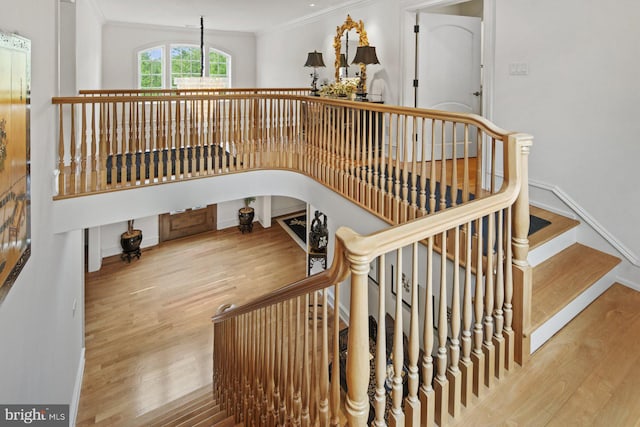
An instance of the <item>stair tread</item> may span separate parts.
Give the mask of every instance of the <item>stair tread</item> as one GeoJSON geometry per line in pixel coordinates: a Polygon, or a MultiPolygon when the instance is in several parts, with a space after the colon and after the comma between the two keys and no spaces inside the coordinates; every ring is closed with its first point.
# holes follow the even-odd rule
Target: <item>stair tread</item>
{"type": "Polygon", "coordinates": [[[581,244],[576,243],[534,268],[533,273],[532,306],[531,321],[533,330],[535,330],[579,295],[615,267],[621,260],[616,257],[581,244]]]}
{"type": "Polygon", "coordinates": [[[573,219],[557,214],[535,206],[530,206],[530,214],[551,222],[549,225],[530,235],[529,240],[530,250],[542,245],[557,236],[579,225],[581,223],[577,220],[573,219]]]}
{"type": "Polygon", "coordinates": [[[172,419],[162,424],[165,427],[179,427],[190,426],[199,421],[217,413],[221,411],[219,405],[212,400],[208,401],[196,407],[192,407],[189,411],[183,411],[182,415],[172,419]]]}
{"type": "Polygon", "coordinates": [[[234,416],[229,416],[215,423],[213,427],[232,427],[236,425],[235,423],[234,416]]]}
{"type": "Polygon", "coordinates": [[[164,422],[169,422],[176,417],[180,416],[195,408],[213,400],[212,395],[213,385],[209,384],[185,395],[156,409],[146,413],[136,418],[135,425],[143,426],[156,425],[160,425],[164,422]]]}

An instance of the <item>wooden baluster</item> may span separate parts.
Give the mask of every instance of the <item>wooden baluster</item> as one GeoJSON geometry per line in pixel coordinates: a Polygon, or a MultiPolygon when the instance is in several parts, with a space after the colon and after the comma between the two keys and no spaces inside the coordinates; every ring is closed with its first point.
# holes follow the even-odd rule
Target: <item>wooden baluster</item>
{"type": "Polygon", "coordinates": [[[487,259],[485,291],[485,300],[484,335],[483,350],[485,354],[485,385],[490,388],[494,385],[495,369],[495,348],[492,341],[494,330],[493,319],[494,297],[494,253],[495,231],[495,214],[488,214],[487,249],[487,259]]]}
{"type": "Polygon", "coordinates": [[[132,118],[131,131],[132,135],[131,142],[131,168],[130,172],[131,176],[130,180],[132,185],[135,186],[137,181],[137,163],[136,159],[139,148],[139,111],[138,109],[139,103],[130,103],[130,109],[132,110],[130,114],[132,118]]]}
{"type": "Polygon", "coordinates": [[[411,159],[412,157],[411,166],[411,210],[408,219],[415,219],[417,215],[418,206],[417,201],[418,196],[417,187],[417,179],[418,173],[417,168],[418,146],[418,142],[417,119],[414,115],[412,118],[412,150],[411,159]]]}
{"type": "Polygon", "coordinates": [[[80,185],[79,192],[83,193],[87,192],[87,126],[86,103],[81,103],[81,124],[80,147],[80,185]]]}
{"type": "Polygon", "coordinates": [[[118,186],[118,180],[117,176],[118,170],[117,166],[118,146],[118,110],[117,112],[118,105],[117,101],[112,103],[113,119],[112,135],[110,147],[111,165],[111,182],[110,187],[114,188],[118,186]]]}
{"type": "MultiPolygon", "coordinates": [[[[419,264],[418,255],[418,244],[416,241],[412,246],[412,253],[411,300],[410,329],[407,353],[408,353],[408,395],[405,400],[405,409],[408,426],[413,426],[418,427],[420,424],[420,415],[421,413],[420,402],[418,398],[419,377],[418,372],[419,344],[419,321],[418,298],[418,268],[419,264]]],[[[415,161],[414,159],[413,169],[415,177],[415,161]]],[[[415,193],[412,198],[415,200],[415,193]]]]}
{"type": "MultiPolygon", "coordinates": [[[[447,362],[447,353],[446,348],[448,328],[447,319],[447,256],[441,256],[440,288],[439,293],[438,318],[438,350],[436,367],[437,371],[434,383],[435,395],[435,421],[440,426],[446,425],[448,418],[449,383],[446,376],[447,362]]],[[[441,234],[441,254],[447,254],[447,233],[446,231],[441,234]]]]}
{"type": "Polygon", "coordinates": [[[385,387],[387,359],[386,356],[386,323],[385,319],[386,313],[386,304],[385,300],[386,292],[386,257],[383,253],[376,262],[378,263],[379,284],[378,289],[378,314],[377,319],[375,367],[376,390],[375,391],[375,413],[374,426],[379,427],[387,426],[384,419],[386,406],[386,399],[387,395],[385,387]]]}
{"type": "Polygon", "coordinates": [[[402,143],[402,157],[399,164],[401,169],[402,174],[401,209],[399,218],[399,222],[402,223],[406,222],[408,217],[407,213],[409,205],[408,198],[409,191],[408,178],[409,169],[408,158],[408,152],[410,145],[408,145],[414,141],[406,141],[407,133],[407,123],[408,117],[404,115],[402,117],[402,133],[397,140],[402,143]]]}
{"type": "Polygon", "coordinates": [[[126,103],[122,101],[121,106],[121,132],[120,130],[121,139],[119,148],[119,152],[121,159],[120,166],[118,167],[118,171],[120,178],[119,182],[121,186],[126,186],[126,156],[128,152],[128,137],[126,113],[126,103]]]}
{"type": "Polygon", "coordinates": [[[496,273],[495,284],[495,307],[494,311],[495,323],[495,327],[493,339],[496,354],[495,375],[498,379],[504,377],[505,373],[505,341],[503,336],[504,326],[503,308],[505,288],[504,277],[503,229],[504,225],[503,222],[505,211],[501,209],[498,213],[497,240],[497,249],[496,273]]]}
{"type": "Polygon", "coordinates": [[[70,142],[70,172],[69,187],[66,192],[68,194],[77,194],[77,159],[76,152],[77,144],[76,139],[75,116],[75,104],[71,104],[71,113],[70,142]]]}
{"type": "Polygon", "coordinates": [[[504,319],[505,323],[503,333],[505,340],[505,369],[511,371],[514,367],[514,359],[515,337],[512,326],[513,322],[513,314],[512,303],[513,297],[512,250],[511,246],[512,214],[512,208],[508,207],[506,213],[505,237],[504,242],[506,253],[506,258],[504,262],[505,274],[505,291],[504,314],[504,319]]]}
{"type": "Polygon", "coordinates": [[[318,345],[318,291],[313,291],[312,323],[311,340],[311,372],[314,374],[310,376],[310,424],[315,425],[318,418],[319,398],[319,379],[320,365],[318,355],[319,350],[318,345]]]}
{"type": "Polygon", "coordinates": [[[457,206],[458,202],[458,188],[457,165],[457,123],[453,122],[452,125],[453,128],[452,133],[452,165],[450,194],[452,207],[457,206]]]}
{"type": "Polygon", "coordinates": [[[213,172],[213,151],[214,147],[213,128],[213,103],[212,99],[207,99],[206,104],[206,129],[205,136],[203,142],[203,151],[201,154],[204,159],[204,175],[211,175],[213,172]]]}
{"type": "Polygon", "coordinates": [[[158,149],[157,142],[157,121],[154,120],[155,116],[153,111],[153,107],[156,103],[153,101],[149,101],[149,167],[148,165],[147,170],[149,177],[149,182],[150,184],[154,182],[156,177],[156,167],[155,156],[161,156],[161,153],[158,149]]]}
{"type": "Polygon", "coordinates": [[[149,162],[153,161],[152,160],[152,153],[151,148],[148,143],[147,131],[146,108],[146,102],[141,102],[141,114],[142,116],[141,123],[140,152],[140,169],[139,167],[140,184],[143,185],[147,183],[148,166],[147,161],[147,156],[149,156],[149,162]]]}
{"type": "Polygon", "coordinates": [[[310,425],[310,413],[309,409],[310,399],[310,384],[309,371],[310,367],[309,340],[309,322],[307,317],[310,304],[310,297],[308,293],[304,297],[303,311],[304,316],[301,315],[302,319],[303,331],[302,368],[301,391],[301,401],[302,405],[301,412],[301,427],[307,427],[310,425]]]}
{"type": "Polygon", "coordinates": [[[473,392],[476,396],[481,397],[483,380],[485,375],[485,358],[482,350],[483,332],[482,324],[483,314],[483,286],[484,282],[483,269],[483,247],[482,224],[482,218],[479,218],[476,222],[476,278],[474,302],[474,322],[473,350],[471,357],[474,367],[473,392]]]}
{"type": "Polygon", "coordinates": [[[100,120],[99,124],[100,128],[99,154],[100,162],[100,174],[98,184],[97,184],[99,189],[106,189],[107,173],[106,167],[107,161],[107,157],[108,131],[107,133],[108,126],[107,122],[108,104],[100,103],[99,112],[100,116],[100,120]]]}
{"type": "Polygon", "coordinates": [[[283,395],[281,386],[282,382],[282,345],[284,338],[282,334],[284,321],[283,303],[278,303],[276,306],[275,345],[274,374],[274,417],[276,425],[281,425],[280,416],[280,407],[283,395]]]}
{"type": "Polygon", "coordinates": [[[441,146],[440,179],[439,183],[440,193],[440,197],[439,210],[443,210],[446,209],[447,182],[446,151],[446,121],[443,120],[442,122],[440,142],[441,146]]]}
{"type": "Polygon", "coordinates": [[[473,364],[470,358],[471,350],[472,300],[472,223],[470,222],[465,225],[464,232],[466,245],[465,246],[465,260],[466,258],[463,303],[463,329],[461,343],[462,341],[462,356],[460,364],[462,377],[461,400],[465,406],[469,406],[473,385],[473,364]]]}
{"type": "MultiPolygon", "coordinates": [[[[449,367],[447,371],[447,378],[449,382],[449,412],[454,418],[460,416],[461,406],[461,373],[459,368],[460,352],[460,293],[460,228],[455,226],[454,233],[454,250],[453,273],[453,282],[451,312],[451,338],[449,350],[450,360],[449,367]]],[[[454,171],[452,177],[457,176],[454,171]]]]}
{"type": "MultiPolygon", "coordinates": [[[[59,124],[58,122],[59,130],[58,153],[58,195],[64,195],[67,193],[65,183],[69,180],[66,172],[64,163],[65,153],[64,126],[64,108],[63,110],[64,104],[59,104],[58,112],[59,116],[59,124]]],[[[73,109],[73,106],[70,107],[73,109]]]]}
{"type": "Polygon", "coordinates": [[[157,177],[157,182],[162,182],[165,175],[164,158],[164,152],[160,135],[160,114],[161,102],[156,103],[152,102],[151,105],[150,116],[154,118],[153,134],[154,136],[152,143],[155,150],[154,150],[158,158],[158,163],[157,168],[155,162],[152,163],[153,171],[153,178],[157,177]],[[153,109],[153,105],[156,105],[155,115],[153,109]]]}
{"type": "Polygon", "coordinates": [[[293,359],[294,363],[292,364],[293,370],[293,384],[294,388],[293,395],[293,425],[297,426],[300,425],[302,404],[301,397],[301,380],[300,363],[301,357],[304,358],[301,354],[300,340],[301,330],[300,323],[301,319],[301,305],[300,296],[295,299],[295,311],[294,348],[293,359]]]}
{"type": "Polygon", "coordinates": [[[189,104],[190,108],[189,116],[190,122],[189,131],[190,135],[187,141],[187,147],[185,150],[185,154],[189,154],[191,158],[187,159],[188,171],[188,177],[194,177],[198,175],[197,170],[197,159],[196,157],[198,144],[199,124],[200,119],[197,100],[191,99],[189,104]]]}
{"type": "Polygon", "coordinates": [[[399,427],[404,426],[405,420],[405,415],[401,407],[403,390],[402,377],[402,373],[404,361],[403,340],[403,310],[402,306],[403,284],[403,275],[402,271],[403,267],[402,247],[396,251],[397,269],[395,273],[395,279],[397,292],[396,295],[394,321],[393,343],[392,354],[393,373],[391,399],[392,399],[392,407],[389,415],[390,425],[393,427],[399,427]]]}
{"type": "MultiPolygon", "coordinates": [[[[328,303],[327,294],[327,290],[322,290],[322,327],[320,373],[320,395],[319,412],[320,426],[324,427],[329,425],[329,397],[328,358],[328,311],[327,307],[328,303]]],[[[339,369],[339,364],[337,360],[333,360],[333,370],[339,369]]]]}
{"type": "Polygon", "coordinates": [[[376,130],[373,125],[374,120],[377,120],[377,113],[370,111],[366,112],[367,121],[366,138],[365,144],[366,162],[365,176],[366,190],[365,206],[371,209],[375,209],[373,202],[374,198],[373,189],[373,164],[375,145],[374,140],[377,136],[375,134],[376,130]]]}
{"type": "Polygon", "coordinates": [[[423,337],[424,353],[422,363],[423,380],[420,389],[421,413],[421,425],[430,427],[434,426],[435,420],[435,392],[432,386],[433,376],[434,371],[432,354],[434,342],[433,301],[433,258],[434,238],[432,236],[428,238],[427,255],[425,302],[425,313],[423,331],[423,337]]]}
{"type": "MultiPolygon", "coordinates": [[[[339,414],[340,412],[340,379],[341,371],[339,362],[340,354],[339,342],[340,322],[339,310],[340,304],[340,285],[336,284],[334,287],[333,322],[333,363],[334,369],[332,373],[330,396],[330,413],[331,411],[330,425],[334,426],[338,426],[340,422],[339,414]]],[[[349,368],[348,366],[345,375],[348,373],[349,368]]]]}
{"type": "Polygon", "coordinates": [[[260,318],[260,323],[255,326],[258,331],[258,354],[256,362],[258,369],[258,392],[256,401],[257,411],[257,415],[256,420],[259,420],[261,426],[266,424],[267,393],[266,386],[266,369],[268,362],[266,351],[266,331],[267,325],[266,308],[261,308],[258,313],[258,317],[260,318]]]}
{"type": "Polygon", "coordinates": [[[477,198],[481,197],[483,190],[482,186],[483,182],[483,175],[485,166],[484,162],[483,133],[480,129],[477,129],[476,140],[477,152],[476,163],[476,179],[475,194],[477,198]]]}
{"type": "Polygon", "coordinates": [[[98,142],[96,131],[96,104],[92,102],[91,107],[91,112],[92,116],[91,121],[91,145],[90,149],[91,163],[90,185],[89,190],[93,192],[97,190],[97,164],[98,142]]]}
{"type": "Polygon", "coordinates": [[[491,193],[493,194],[497,192],[496,177],[497,179],[496,172],[496,158],[497,154],[496,149],[496,140],[493,136],[491,139],[491,167],[492,165],[491,172],[491,193]]]}
{"type": "Polygon", "coordinates": [[[204,99],[200,99],[199,102],[198,126],[199,130],[198,135],[199,163],[199,167],[196,173],[197,176],[202,176],[206,175],[205,168],[205,152],[204,150],[206,138],[205,135],[207,121],[208,109],[205,109],[204,99]]]}
{"type": "MultiPolygon", "coordinates": [[[[469,164],[469,125],[464,123],[464,154],[463,175],[462,198],[463,203],[469,201],[470,186],[469,173],[470,175],[469,164]]],[[[481,168],[481,164],[476,163],[476,168],[481,168]]],[[[464,258],[467,259],[472,259],[470,258],[464,258]]]]}
{"type": "Polygon", "coordinates": [[[189,102],[185,101],[183,105],[183,111],[181,115],[183,118],[183,133],[181,134],[179,148],[176,154],[179,155],[180,172],[178,174],[178,168],[176,165],[176,179],[181,178],[183,179],[188,177],[189,172],[188,151],[189,143],[191,135],[190,129],[189,112],[190,112],[188,108],[189,102]]]}
{"type": "Polygon", "coordinates": [[[398,114],[395,130],[396,151],[395,155],[394,174],[394,191],[395,197],[393,198],[392,219],[395,223],[399,223],[401,219],[400,216],[400,207],[402,194],[401,191],[401,182],[400,178],[403,168],[401,163],[402,159],[402,155],[401,154],[404,147],[400,139],[401,118],[398,114]]]}
{"type": "Polygon", "coordinates": [[[217,99],[213,103],[214,113],[212,113],[214,116],[214,127],[212,147],[213,164],[213,168],[214,174],[222,173],[222,163],[224,160],[224,153],[222,159],[218,156],[225,151],[221,149],[221,100],[217,99]]]}
{"type": "Polygon", "coordinates": [[[430,191],[429,196],[429,213],[431,214],[435,212],[436,208],[436,185],[437,179],[436,174],[437,170],[436,151],[436,129],[437,121],[431,118],[431,161],[430,178],[429,187],[430,191]]]}
{"type": "MultiPolygon", "coordinates": [[[[245,352],[245,384],[243,392],[243,396],[244,398],[242,407],[245,423],[250,425],[255,422],[253,415],[252,407],[254,400],[254,389],[255,381],[254,372],[256,358],[254,353],[255,337],[255,327],[254,316],[255,312],[246,313],[246,330],[247,338],[245,352]]],[[[183,118],[187,119],[186,110],[183,118]]]]}
{"type": "Polygon", "coordinates": [[[136,134],[135,130],[136,122],[134,104],[132,101],[127,104],[129,109],[128,120],[128,142],[127,149],[122,159],[130,159],[127,161],[125,160],[124,168],[125,172],[126,185],[129,186],[135,185],[135,176],[133,172],[135,162],[136,142],[136,134]]]}
{"type": "Polygon", "coordinates": [[[288,344],[287,385],[287,397],[286,401],[287,407],[287,423],[293,423],[295,415],[294,403],[295,383],[295,342],[296,338],[295,333],[295,325],[294,321],[295,317],[294,312],[294,301],[289,299],[288,306],[288,321],[287,340],[288,344]]]}
{"type": "Polygon", "coordinates": [[[423,117],[422,122],[422,130],[421,134],[422,144],[421,154],[420,187],[420,191],[419,208],[420,212],[419,216],[423,216],[428,213],[427,208],[427,198],[426,194],[427,184],[427,162],[426,158],[427,148],[426,125],[427,119],[423,117]]]}

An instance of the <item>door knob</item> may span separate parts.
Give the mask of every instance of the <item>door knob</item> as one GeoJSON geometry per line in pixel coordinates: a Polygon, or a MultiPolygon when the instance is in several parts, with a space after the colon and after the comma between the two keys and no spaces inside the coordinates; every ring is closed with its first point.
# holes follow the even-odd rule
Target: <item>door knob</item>
{"type": "Polygon", "coordinates": [[[483,93],[481,91],[477,91],[471,94],[475,95],[473,96],[479,96],[483,93]]]}

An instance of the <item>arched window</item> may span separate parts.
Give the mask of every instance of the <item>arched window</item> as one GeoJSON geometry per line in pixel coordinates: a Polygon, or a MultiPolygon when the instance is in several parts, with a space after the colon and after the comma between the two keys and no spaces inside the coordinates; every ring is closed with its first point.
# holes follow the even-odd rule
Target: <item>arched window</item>
{"type": "Polygon", "coordinates": [[[201,56],[200,49],[195,46],[179,46],[171,45],[171,56],[170,60],[171,64],[171,83],[170,88],[176,88],[175,78],[192,77],[199,77],[201,74],[201,70],[200,66],[201,62],[201,56]]]}
{"type": "Polygon", "coordinates": [[[164,47],[160,46],[143,50],[138,52],[138,86],[141,88],[158,89],[164,87],[164,65],[164,47]]]}
{"type": "Polygon", "coordinates": [[[219,50],[211,48],[209,51],[209,76],[215,78],[218,83],[217,86],[223,88],[227,88],[231,87],[231,56],[219,50]]]}
{"type": "MultiPolygon", "coordinates": [[[[137,69],[138,87],[143,88],[159,89],[164,88],[176,88],[175,79],[183,77],[200,77],[200,48],[194,45],[180,45],[168,44],[138,51],[138,65],[137,69]],[[166,56],[165,51],[171,52],[166,56]]],[[[215,79],[215,87],[226,88],[231,87],[231,55],[213,48],[208,48],[208,64],[205,64],[205,71],[204,75],[215,79]]]]}

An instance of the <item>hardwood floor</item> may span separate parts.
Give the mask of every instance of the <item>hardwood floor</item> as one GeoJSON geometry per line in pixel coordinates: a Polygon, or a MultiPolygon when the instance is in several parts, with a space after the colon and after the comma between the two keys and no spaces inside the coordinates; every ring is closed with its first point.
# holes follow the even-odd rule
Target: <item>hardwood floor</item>
{"type": "Polygon", "coordinates": [[[503,384],[486,393],[481,402],[477,402],[463,411],[463,416],[453,424],[459,426],[640,426],[640,406],[638,398],[640,387],[640,331],[640,293],[618,284],[614,285],[589,306],[533,355],[526,366],[509,375],[503,384]]]}
{"type": "Polygon", "coordinates": [[[242,304],[282,285],[305,278],[306,261],[303,251],[274,220],[273,226],[264,230],[257,222],[252,233],[242,235],[235,227],[167,242],[143,253],[142,258],[126,265],[117,257],[110,259],[99,272],[87,274],[85,284],[85,328],[86,360],[77,425],[123,426],[135,424],[134,418],[157,408],[211,383],[212,379],[212,326],[210,318],[221,304],[228,303],[242,304]]]}

